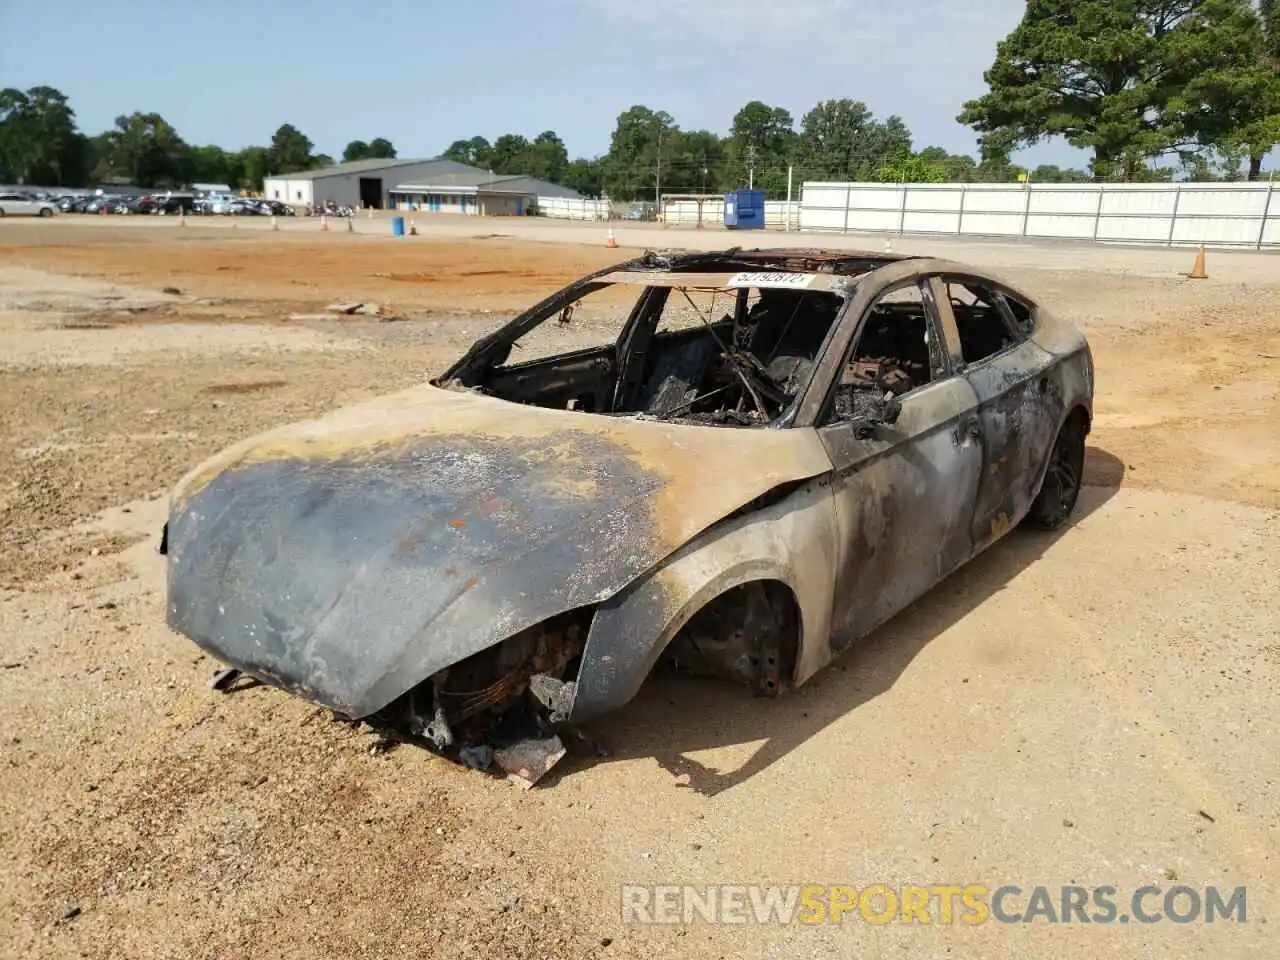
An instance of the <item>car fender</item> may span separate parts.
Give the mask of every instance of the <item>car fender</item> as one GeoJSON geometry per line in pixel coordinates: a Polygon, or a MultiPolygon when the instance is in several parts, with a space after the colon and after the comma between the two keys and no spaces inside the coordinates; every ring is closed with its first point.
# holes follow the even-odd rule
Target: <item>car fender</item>
{"type": "Polygon", "coordinates": [[[619,708],[634,697],[665,648],[690,618],[709,602],[732,588],[754,581],[776,579],[791,589],[799,609],[799,635],[792,684],[800,684],[830,660],[829,634],[835,572],[839,558],[838,530],[830,480],[825,477],[805,482],[786,496],[757,510],[729,518],[703,532],[675,554],[598,607],[587,638],[569,717],[576,722],[619,708]]]}

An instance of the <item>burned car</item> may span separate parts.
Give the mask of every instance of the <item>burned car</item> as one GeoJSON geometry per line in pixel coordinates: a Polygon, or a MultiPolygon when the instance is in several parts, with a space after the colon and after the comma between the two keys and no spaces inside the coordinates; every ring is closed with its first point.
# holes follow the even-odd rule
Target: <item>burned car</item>
{"type": "Polygon", "coordinates": [[[168,568],[167,623],[231,667],[351,718],[400,729],[445,753],[512,742],[533,715],[544,734],[623,706],[659,662],[734,680],[768,696],[803,683],[838,654],[1021,523],[1049,530],[1062,524],[1077,503],[1092,408],[1093,365],[1085,337],[1023,292],[985,271],[947,260],[812,250],[730,250],[711,253],[647,254],[579,279],[481,339],[435,380],[246,440],[191,471],[174,489],[164,539],[168,568]],[[624,309],[601,346],[532,356],[540,335],[576,328],[582,307],[601,295],[624,309]]]}

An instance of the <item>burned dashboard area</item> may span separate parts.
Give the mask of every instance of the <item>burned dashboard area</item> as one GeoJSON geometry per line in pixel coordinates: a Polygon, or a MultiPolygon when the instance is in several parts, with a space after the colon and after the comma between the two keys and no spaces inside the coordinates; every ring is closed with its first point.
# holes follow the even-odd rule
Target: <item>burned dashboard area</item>
{"type": "Polygon", "coordinates": [[[812,373],[858,275],[883,264],[887,258],[818,256],[801,251],[731,253],[666,257],[651,255],[589,276],[549,298],[477,344],[435,384],[472,390],[513,402],[601,415],[620,415],[708,425],[751,427],[785,424],[812,373]],[[614,341],[600,346],[510,364],[522,338],[547,321],[568,323],[579,303],[604,289],[635,289],[635,297],[614,341]]]}

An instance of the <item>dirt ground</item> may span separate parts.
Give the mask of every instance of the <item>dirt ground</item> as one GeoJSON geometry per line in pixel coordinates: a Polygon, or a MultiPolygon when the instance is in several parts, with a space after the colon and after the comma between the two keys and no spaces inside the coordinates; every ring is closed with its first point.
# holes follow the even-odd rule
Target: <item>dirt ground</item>
{"type": "MultiPolygon", "coordinates": [[[[1119,250],[1106,269],[1064,270],[1060,254],[1005,270],[1087,331],[1098,363],[1096,417],[1077,522],[1057,536],[1016,533],[955,575],[801,691],[773,702],[695,681],[653,680],[630,706],[596,730],[609,755],[572,758],[529,793],[407,748],[381,751],[372,735],[266,687],[216,695],[205,686],[216,665],[163,625],[164,569],[155,549],[169,485],[201,459],[247,434],[423,380],[512,312],[624,254],[597,246],[530,243],[513,236],[420,238],[411,246],[355,234],[55,225],[0,225],[0,873],[0,955],[17,957],[962,956],[1262,956],[1280,935],[1280,721],[1275,714],[1280,628],[1280,265],[1269,278],[1190,280],[1128,269],[1119,250]],[[623,883],[1037,884],[1247,886],[1247,924],[1045,925],[640,926],[621,922],[623,883]],[[376,300],[381,316],[314,319],[331,300],[376,300]]],[[[609,303],[546,335],[556,348],[601,341],[611,330],[609,303]]]]}

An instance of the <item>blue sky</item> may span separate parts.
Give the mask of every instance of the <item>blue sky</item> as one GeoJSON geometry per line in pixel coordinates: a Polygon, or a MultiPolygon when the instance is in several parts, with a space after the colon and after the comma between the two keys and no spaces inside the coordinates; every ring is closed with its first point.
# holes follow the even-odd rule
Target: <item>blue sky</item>
{"type": "MultiPolygon", "coordinates": [[[[497,0],[451,3],[390,0],[370,5],[332,0],[225,0],[207,5],[171,0],[59,0],[0,0],[0,86],[54,85],[69,96],[84,131],[97,134],[119,114],[139,110],[160,112],[190,142],[235,148],[266,142],[279,123],[292,122],[316,143],[317,151],[337,156],[349,140],[388,136],[403,156],[435,156],[456,138],[556,130],[574,156],[604,153],[618,113],[635,103],[669,111],[682,128],[726,132],[737,108],[753,98],[789,108],[797,120],[822,98],[863,99],[878,117],[896,113],[908,123],[918,147],[935,144],[953,151],[975,151],[975,136],[953,120],[964,100],[980,94],[996,42],[1018,23],[1024,0],[906,0],[887,4],[838,0],[497,0]]],[[[1021,155],[1022,162],[1082,165],[1084,157],[1061,142],[1039,146],[1021,155]]]]}

